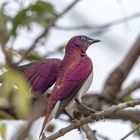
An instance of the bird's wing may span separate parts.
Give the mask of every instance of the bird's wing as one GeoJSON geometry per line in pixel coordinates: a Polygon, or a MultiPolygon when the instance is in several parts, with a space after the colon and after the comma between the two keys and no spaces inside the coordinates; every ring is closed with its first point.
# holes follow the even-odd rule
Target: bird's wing
{"type": "Polygon", "coordinates": [[[23,75],[27,80],[31,86],[32,91],[35,93],[43,93],[55,83],[58,71],[61,65],[61,62],[63,62],[59,59],[45,59],[47,60],[43,60],[36,62],[34,62],[30,64],[24,65],[26,66],[21,66],[19,67],[19,71],[21,71],[23,75]]]}
{"type": "Polygon", "coordinates": [[[85,57],[76,64],[69,68],[67,68],[66,72],[63,73],[63,77],[62,75],[59,75],[61,81],[60,83],[59,78],[55,85],[54,90],[50,98],[52,98],[56,100],[60,100],[61,101],[59,110],[56,115],[56,119],[62,111],[73,98],[77,94],[79,90],[87,79],[92,71],[92,64],[91,60],[87,57],[85,57]]]}
{"type": "Polygon", "coordinates": [[[76,63],[75,63],[71,66],[67,66],[62,68],[57,78],[57,80],[52,92],[48,101],[47,112],[44,120],[43,123],[40,135],[41,136],[46,125],[52,118],[50,120],[50,115],[56,118],[61,114],[63,110],[69,103],[78,92],[81,87],[88,77],[92,71],[92,64],[91,60],[87,57],[83,57],[81,60],[76,63]]]}

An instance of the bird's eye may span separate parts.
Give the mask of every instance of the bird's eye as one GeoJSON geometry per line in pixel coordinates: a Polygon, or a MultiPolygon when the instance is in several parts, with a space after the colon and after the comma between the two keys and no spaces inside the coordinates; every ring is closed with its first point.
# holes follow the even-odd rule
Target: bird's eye
{"type": "Polygon", "coordinates": [[[83,36],[80,38],[82,42],[84,42],[88,39],[87,38],[83,36]]]}

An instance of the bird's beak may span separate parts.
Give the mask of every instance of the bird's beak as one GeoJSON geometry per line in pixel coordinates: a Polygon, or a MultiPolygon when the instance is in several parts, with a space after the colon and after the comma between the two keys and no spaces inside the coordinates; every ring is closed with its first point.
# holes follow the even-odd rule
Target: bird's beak
{"type": "Polygon", "coordinates": [[[96,39],[88,39],[87,43],[90,45],[94,43],[101,42],[100,40],[96,39]]]}

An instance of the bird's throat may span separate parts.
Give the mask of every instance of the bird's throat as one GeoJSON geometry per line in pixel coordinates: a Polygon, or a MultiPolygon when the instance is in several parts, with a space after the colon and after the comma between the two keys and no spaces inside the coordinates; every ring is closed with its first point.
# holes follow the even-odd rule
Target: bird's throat
{"type": "Polygon", "coordinates": [[[86,52],[85,51],[80,49],[79,47],[74,44],[74,45],[71,46],[66,49],[66,51],[64,59],[74,59],[72,60],[80,59],[82,57],[86,56],[86,52]]]}

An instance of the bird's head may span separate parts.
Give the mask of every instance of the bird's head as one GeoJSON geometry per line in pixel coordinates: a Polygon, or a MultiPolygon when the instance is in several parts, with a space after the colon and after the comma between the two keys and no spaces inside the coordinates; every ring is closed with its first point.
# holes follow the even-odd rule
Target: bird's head
{"type": "Polygon", "coordinates": [[[96,43],[101,41],[97,39],[93,39],[83,35],[78,35],[80,36],[75,36],[70,39],[67,46],[68,47],[76,46],[77,47],[83,52],[87,52],[86,51],[91,44],[96,43]]]}

